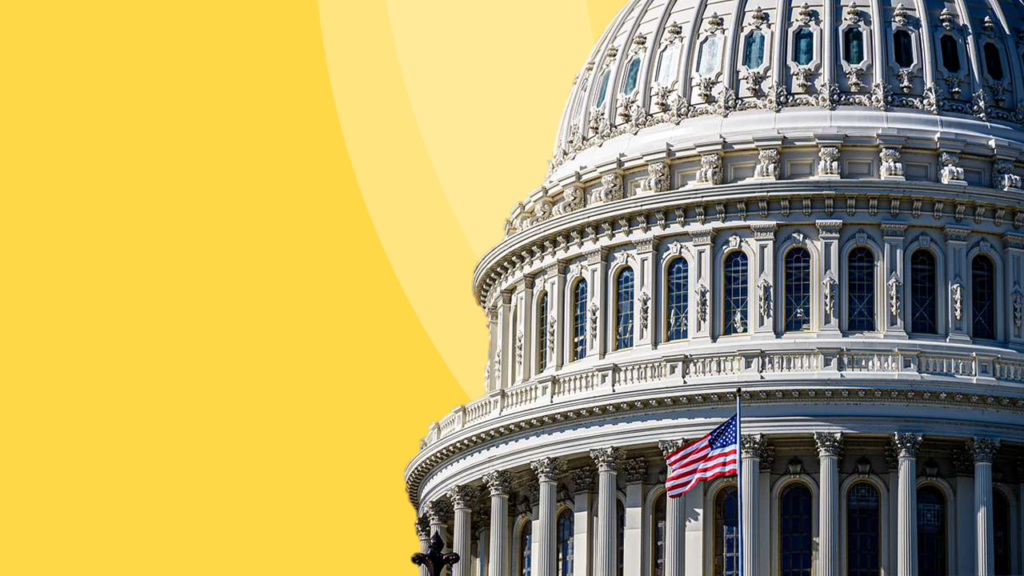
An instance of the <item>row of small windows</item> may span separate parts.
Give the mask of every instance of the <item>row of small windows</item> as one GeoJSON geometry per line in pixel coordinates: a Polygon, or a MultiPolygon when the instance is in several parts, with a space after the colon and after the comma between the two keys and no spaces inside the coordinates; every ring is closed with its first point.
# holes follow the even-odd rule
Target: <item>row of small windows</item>
{"type": "MultiPolygon", "coordinates": [[[[860,481],[850,487],[846,497],[846,559],[848,576],[880,576],[882,568],[881,541],[882,537],[881,494],[871,482],[860,481]]],[[[780,576],[811,576],[813,555],[813,493],[803,482],[793,482],[782,490],[779,496],[779,514],[775,531],[778,538],[780,576]]],[[[924,485],[917,490],[917,529],[919,576],[948,576],[947,503],[944,493],[934,485],[924,485]]],[[[737,489],[733,484],[718,490],[714,502],[714,549],[713,572],[714,576],[739,576],[739,547],[737,489]]],[[[1002,493],[993,492],[995,571],[996,576],[1011,574],[1011,551],[1010,504],[1002,493]]],[[[572,576],[574,564],[574,514],[567,508],[557,516],[556,547],[556,576],[572,576]]],[[[655,503],[652,516],[651,576],[666,576],[665,563],[667,512],[666,496],[662,494],[655,503]]],[[[533,576],[532,541],[532,522],[525,522],[520,532],[519,547],[519,576],[533,576]]],[[[617,574],[623,574],[625,519],[624,506],[617,502],[617,574]]]]}
{"type": "MultiPolygon", "coordinates": [[[[842,34],[843,58],[848,64],[858,66],[866,60],[866,41],[864,31],[858,27],[851,27],[842,34]]],[[[800,66],[806,66],[812,63],[815,57],[815,30],[805,27],[797,30],[792,37],[792,47],[793,61],[800,66]]],[[[722,39],[715,35],[707,38],[701,46],[697,68],[697,73],[706,78],[719,70],[722,39]]],[[[659,86],[670,86],[675,79],[681,51],[681,43],[675,41],[661,53],[655,78],[659,86]]],[[[766,35],[758,29],[744,37],[742,63],[748,69],[758,69],[764,64],[766,35]]],[[[909,31],[900,29],[892,32],[893,60],[902,68],[910,68],[915,62],[913,37],[909,31]]],[[[962,66],[958,38],[946,33],[940,37],[939,43],[943,66],[946,71],[955,74],[960,72],[962,66]]],[[[982,52],[987,73],[996,82],[1004,81],[1005,75],[1000,49],[994,42],[984,42],[982,52]]],[[[638,87],[642,61],[640,55],[629,60],[621,91],[623,95],[632,95],[638,87]]],[[[606,104],[611,70],[606,68],[601,74],[595,99],[595,106],[599,108],[606,104]]],[[[582,113],[582,106],[578,106],[577,115],[582,113]]]]}
{"type": "MultiPolygon", "coordinates": [[[[847,261],[847,329],[852,332],[876,332],[876,260],[872,249],[858,246],[850,252],[847,261]]],[[[938,334],[940,324],[938,315],[939,283],[936,258],[929,250],[914,251],[910,260],[910,297],[909,324],[911,333],[930,335],[938,334]]],[[[805,248],[794,248],[786,253],[783,263],[784,289],[784,328],[787,333],[811,329],[812,289],[811,255],[805,248]]],[[[723,266],[723,335],[745,334],[749,331],[748,293],[749,289],[748,256],[740,250],[726,255],[723,266]]],[[[971,260],[971,334],[974,338],[996,340],[996,274],[994,262],[986,255],[978,255],[971,260]]],[[[687,260],[678,257],[667,267],[666,337],[669,342],[688,338],[689,276],[687,260]]],[[[616,276],[615,319],[615,350],[628,349],[634,345],[635,299],[635,273],[627,266],[616,276]]],[[[586,280],[579,280],[573,290],[572,360],[581,360],[587,356],[587,316],[588,286],[586,280]]],[[[548,333],[545,322],[540,322],[537,335],[539,366],[542,371],[548,364],[548,333]]],[[[549,308],[547,293],[541,296],[538,308],[539,317],[547,320],[549,308]]]]}

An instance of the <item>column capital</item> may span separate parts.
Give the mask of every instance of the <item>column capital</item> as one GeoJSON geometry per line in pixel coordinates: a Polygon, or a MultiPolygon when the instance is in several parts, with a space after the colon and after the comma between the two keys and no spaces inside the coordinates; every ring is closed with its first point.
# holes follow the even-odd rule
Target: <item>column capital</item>
{"type": "Polygon", "coordinates": [[[893,445],[898,459],[909,459],[916,458],[918,450],[923,440],[923,435],[915,433],[899,432],[895,432],[893,436],[893,445]]]}
{"type": "Polygon", "coordinates": [[[576,493],[588,493],[593,489],[594,483],[594,469],[591,467],[576,468],[570,472],[570,478],[576,493]]]}
{"type": "Polygon", "coordinates": [[[969,476],[973,475],[973,467],[974,461],[973,457],[966,446],[963,448],[954,449],[952,453],[952,459],[955,471],[957,476],[969,476]]]}
{"type": "Polygon", "coordinates": [[[767,438],[762,434],[743,434],[740,439],[741,451],[744,459],[752,459],[760,461],[765,454],[768,445],[767,438]]]}
{"type": "Polygon", "coordinates": [[[814,437],[819,455],[819,457],[842,457],[843,453],[843,434],[840,432],[815,432],[814,437]]]}
{"type": "Polygon", "coordinates": [[[645,458],[639,457],[622,461],[622,468],[625,474],[627,483],[641,483],[646,479],[647,463],[645,458]]]}
{"type": "Polygon", "coordinates": [[[664,457],[667,457],[685,444],[685,440],[661,440],[659,443],[659,447],[664,457]]]}
{"type": "Polygon", "coordinates": [[[991,463],[996,452],[1000,445],[999,439],[983,438],[974,438],[967,443],[967,450],[973,459],[974,463],[991,463]]]}
{"type": "Polygon", "coordinates": [[[597,466],[599,472],[616,471],[617,467],[617,463],[621,456],[619,449],[615,447],[604,447],[606,448],[591,449],[590,456],[597,466]]]}
{"type": "Polygon", "coordinates": [[[495,470],[485,475],[483,479],[489,490],[490,496],[507,496],[510,491],[512,478],[510,473],[505,470],[495,470]]]}
{"type": "Polygon", "coordinates": [[[425,514],[418,517],[415,524],[417,535],[420,540],[429,540],[430,536],[430,518],[425,514]]]}
{"type": "Polygon", "coordinates": [[[429,518],[431,524],[447,524],[450,518],[452,511],[452,502],[446,497],[442,497],[438,499],[430,502],[426,506],[426,512],[429,518]]]}
{"type": "Polygon", "coordinates": [[[565,463],[557,458],[546,457],[530,463],[531,468],[537,476],[540,482],[554,482],[557,475],[563,471],[565,463]]]}
{"type": "Polygon", "coordinates": [[[452,487],[448,492],[448,496],[454,509],[470,509],[473,501],[475,500],[477,493],[476,489],[468,486],[461,485],[452,487]]]}

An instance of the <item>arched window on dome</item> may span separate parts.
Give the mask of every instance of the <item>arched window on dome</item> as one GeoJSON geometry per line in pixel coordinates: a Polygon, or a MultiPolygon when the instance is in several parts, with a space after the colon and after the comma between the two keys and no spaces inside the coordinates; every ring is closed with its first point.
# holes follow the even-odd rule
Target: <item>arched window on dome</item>
{"type": "Polygon", "coordinates": [[[617,561],[616,576],[624,576],[624,554],[625,530],[626,516],[624,506],[622,502],[617,500],[616,511],[617,515],[616,524],[617,529],[616,533],[617,561]]]}
{"type": "Polygon", "coordinates": [[[881,572],[880,540],[881,536],[880,496],[876,487],[868,482],[859,482],[850,487],[847,493],[846,509],[847,529],[847,576],[879,576],[881,572]]]}
{"type": "Polygon", "coordinates": [[[608,87],[610,79],[610,69],[605,69],[602,73],[598,85],[598,90],[596,96],[595,107],[599,108],[603,107],[607,96],[608,87]]]}
{"type": "Polygon", "coordinates": [[[868,248],[858,247],[850,252],[847,265],[848,277],[848,327],[850,331],[866,332],[875,331],[875,268],[874,255],[868,248]]]}
{"type": "Polygon", "coordinates": [[[942,58],[942,63],[947,72],[954,73],[959,73],[961,66],[959,48],[956,38],[949,34],[945,34],[940,39],[940,46],[942,58]]]}
{"type": "Polygon", "coordinates": [[[572,335],[573,339],[572,356],[572,360],[580,360],[586,358],[587,348],[586,317],[587,313],[587,284],[586,280],[579,280],[575,286],[573,292],[573,328],[572,335]]]}
{"type": "Polygon", "coordinates": [[[946,507],[946,500],[941,490],[934,485],[927,485],[918,489],[917,498],[918,576],[947,576],[946,507]]]}
{"type": "Polygon", "coordinates": [[[814,59],[814,31],[809,28],[805,27],[796,31],[793,37],[793,50],[794,60],[798,65],[803,66],[809,65],[814,59]]]}
{"type": "Polygon", "coordinates": [[[629,63],[627,67],[622,90],[622,95],[631,95],[636,89],[639,82],[639,75],[641,68],[641,58],[636,55],[629,63]]]}
{"type": "Polygon", "coordinates": [[[986,42],[983,47],[985,63],[988,74],[994,81],[1001,82],[1004,77],[1004,73],[1001,58],[1000,50],[993,42],[986,42]]]}
{"type": "Polygon", "coordinates": [[[921,249],[914,252],[911,258],[911,331],[915,333],[928,334],[936,334],[938,322],[937,303],[937,270],[935,256],[927,250],[921,249]]]}
{"type": "Polygon", "coordinates": [[[1012,572],[1012,537],[1010,511],[1010,503],[1002,491],[998,490],[993,490],[993,530],[994,552],[994,576],[1009,576],[1012,572]]]}
{"type": "Polygon", "coordinates": [[[747,332],[748,279],[747,275],[748,265],[746,253],[736,251],[731,253],[725,258],[723,274],[724,278],[723,326],[725,335],[741,334],[747,332]]]}
{"type": "Polygon", "coordinates": [[[785,487],[780,496],[779,538],[780,544],[780,576],[811,576],[811,549],[813,537],[812,530],[812,498],[810,490],[802,483],[797,482],[785,487]]]}
{"type": "Polygon", "coordinates": [[[996,338],[995,300],[996,296],[995,268],[993,262],[988,256],[978,255],[973,258],[971,268],[972,335],[973,338],[992,340],[996,338]]]}
{"type": "Polygon", "coordinates": [[[668,273],[667,318],[667,340],[672,341],[688,338],[688,262],[683,258],[678,258],[669,264],[668,273]]]}
{"type": "Polygon", "coordinates": [[[785,331],[799,331],[808,329],[810,325],[811,287],[811,265],[809,252],[803,248],[794,248],[786,253],[784,263],[785,285],[785,331]]]}
{"type": "Polygon", "coordinates": [[[744,42],[743,65],[748,69],[753,70],[759,68],[764,63],[765,41],[765,34],[759,30],[755,30],[746,36],[744,42]]]}
{"type": "Polygon", "coordinates": [[[864,33],[860,28],[852,27],[846,30],[843,36],[844,48],[844,56],[847,63],[853,65],[860,65],[864,60],[864,33]]]}
{"type": "Polygon", "coordinates": [[[665,565],[666,532],[667,520],[667,493],[662,493],[655,502],[653,509],[652,525],[651,552],[651,567],[650,572],[651,576],[666,576],[665,565]]]}
{"type": "Polygon", "coordinates": [[[670,87],[677,77],[678,62],[681,48],[681,43],[677,41],[670,44],[662,53],[660,57],[657,76],[657,85],[664,87],[670,87]]]}
{"type": "Polygon", "coordinates": [[[566,509],[559,514],[557,522],[557,541],[556,576],[572,576],[573,572],[574,554],[574,516],[572,510],[566,509]]]}
{"type": "Polygon", "coordinates": [[[542,372],[547,368],[548,362],[548,327],[549,301],[547,292],[543,292],[539,299],[537,311],[537,351],[536,349],[538,371],[542,372]]]}
{"type": "Polygon", "coordinates": [[[714,576],[739,576],[739,542],[738,527],[737,490],[735,486],[731,485],[721,489],[715,496],[714,507],[714,576]]]}
{"type": "Polygon", "coordinates": [[[714,34],[705,39],[701,45],[700,50],[697,70],[699,75],[706,78],[711,77],[719,71],[721,58],[722,35],[714,34]]]}
{"type": "Polygon", "coordinates": [[[616,350],[631,348],[633,344],[634,300],[634,273],[632,268],[625,268],[618,275],[616,285],[616,350]]]}
{"type": "Polygon", "coordinates": [[[532,521],[526,521],[521,529],[519,542],[520,546],[518,553],[519,555],[519,576],[533,576],[532,565],[532,521]]]}
{"type": "Polygon", "coordinates": [[[894,58],[896,62],[900,67],[905,68],[911,67],[914,63],[913,46],[913,41],[909,31],[905,30],[898,30],[894,32],[893,39],[894,58]]]}

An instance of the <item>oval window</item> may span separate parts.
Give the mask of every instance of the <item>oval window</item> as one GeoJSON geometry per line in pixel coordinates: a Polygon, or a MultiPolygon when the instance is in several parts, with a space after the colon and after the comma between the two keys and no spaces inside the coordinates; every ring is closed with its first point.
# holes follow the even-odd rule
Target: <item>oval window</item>
{"type": "Polygon", "coordinates": [[[986,43],[984,46],[984,52],[986,68],[990,77],[996,81],[1002,81],[1004,76],[1000,53],[996,45],[992,43],[986,43]]]}
{"type": "Polygon", "coordinates": [[[658,85],[669,87],[676,77],[676,72],[680,50],[680,42],[675,42],[663,51],[660,59],[657,80],[658,85]]]}
{"type": "Polygon", "coordinates": [[[714,74],[718,69],[720,58],[720,53],[721,37],[716,35],[710,37],[702,44],[698,68],[698,73],[702,76],[708,77],[714,74]]]}
{"type": "Polygon", "coordinates": [[[605,70],[602,74],[599,85],[598,90],[597,98],[595,106],[598,108],[602,107],[605,101],[610,75],[610,70],[605,70]]]}
{"type": "Polygon", "coordinates": [[[862,31],[858,28],[849,28],[844,35],[844,52],[847,63],[854,65],[858,65],[862,63],[864,59],[864,36],[862,31]]]}
{"type": "Polygon", "coordinates": [[[960,63],[959,50],[956,39],[950,35],[945,35],[941,37],[940,43],[943,65],[946,70],[951,73],[958,73],[960,70],[960,63]]]}
{"type": "Polygon", "coordinates": [[[798,65],[805,66],[811,63],[814,58],[814,32],[808,28],[802,28],[794,34],[794,60],[798,65]]]}
{"type": "Polygon", "coordinates": [[[743,63],[746,68],[751,69],[759,68],[764,63],[764,50],[765,36],[761,31],[757,30],[748,35],[745,41],[743,63]]]}
{"type": "Polygon", "coordinates": [[[905,30],[899,30],[894,33],[893,41],[894,47],[894,59],[899,66],[905,68],[912,66],[914,63],[912,39],[909,32],[905,30]]]}
{"type": "Polygon", "coordinates": [[[629,63],[623,88],[623,94],[628,95],[635,91],[638,83],[641,61],[640,57],[636,57],[629,63]]]}

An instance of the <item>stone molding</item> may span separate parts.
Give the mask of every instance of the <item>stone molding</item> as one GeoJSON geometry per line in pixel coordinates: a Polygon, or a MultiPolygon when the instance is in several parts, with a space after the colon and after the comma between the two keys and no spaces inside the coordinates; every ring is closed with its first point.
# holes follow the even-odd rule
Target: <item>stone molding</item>
{"type": "Polygon", "coordinates": [[[487,486],[491,496],[509,495],[511,489],[512,477],[508,471],[504,470],[495,470],[484,476],[484,482],[487,486]]]}
{"type": "Polygon", "coordinates": [[[922,434],[899,432],[895,432],[893,438],[893,444],[898,458],[903,459],[907,458],[911,459],[917,457],[917,453],[923,440],[922,434]]]}
{"type": "Polygon", "coordinates": [[[570,472],[570,478],[576,493],[590,493],[594,488],[596,483],[595,478],[595,469],[591,467],[576,468],[570,472]]]}
{"type": "Polygon", "coordinates": [[[606,447],[590,450],[590,456],[596,465],[599,472],[616,471],[620,460],[622,459],[619,449],[615,447],[606,447]]]}
{"type": "Polygon", "coordinates": [[[620,465],[625,477],[627,483],[641,483],[646,479],[647,465],[647,460],[641,457],[623,460],[620,465]]]}
{"type": "Polygon", "coordinates": [[[448,492],[448,496],[454,509],[470,509],[474,500],[476,499],[477,493],[475,488],[468,486],[461,485],[452,487],[448,492]]]}
{"type": "Polygon", "coordinates": [[[840,432],[814,432],[814,438],[818,452],[820,457],[834,457],[841,458],[843,455],[843,434],[840,432]]]}
{"type": "Polygon", "coordinates": [[[972,458],[974,463],[992,463],[994,457],[1000,445],[999,439],[983,438],[974,438],[967,443],[966,449],[972,458]]]}
{"type": "Polygon", "coordinates": [[[540,482],[554,482],[556,478],[564,469],[564,462],[557,458],[546,457],[531,463],[531,468],[540,482]]]}

